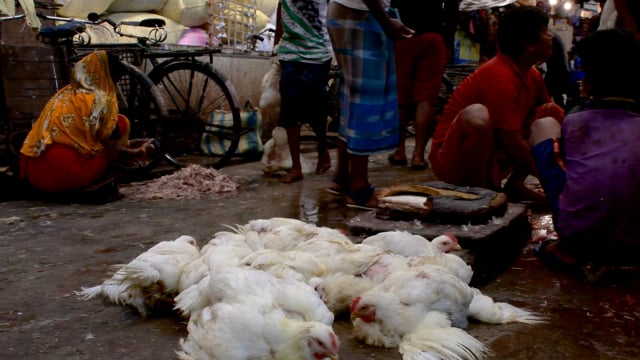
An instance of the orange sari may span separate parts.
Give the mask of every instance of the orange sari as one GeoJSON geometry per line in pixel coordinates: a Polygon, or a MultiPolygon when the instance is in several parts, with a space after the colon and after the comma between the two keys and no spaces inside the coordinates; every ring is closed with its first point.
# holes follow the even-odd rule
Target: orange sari
{"type": "MultiPolygon", "coordinates": [[[[115,87],[110,76],[106,51],[97,51],[84,57],[74,65],[72,82],[60,90],[51,98],[29,132],[21,149],[21,176],[27,179],[36,187],[44,191],[65,191],[74,190],[90,184],[104,174],[108,165],[107,153],[105,148],[118,122],[118,108],[115,87]]],[[[122,141],[128,141],[128,126],[120,131],[122,141]]]]}

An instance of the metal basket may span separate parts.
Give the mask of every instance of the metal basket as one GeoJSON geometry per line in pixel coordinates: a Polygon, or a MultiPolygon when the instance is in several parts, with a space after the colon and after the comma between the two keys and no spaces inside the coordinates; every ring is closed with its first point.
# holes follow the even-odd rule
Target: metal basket
{"type": "Polygon", "coordinates": [[[457,86],[472,73],[476,70],[479,64],[475,63],[469,63],[467,64],[448,64],[445,70],[441,84],[439,94],[439,103],[437,111],[439,113],[441,112],[449,98],[457,86]]]}
{"type": "Polygon", "coordinates": [[[209,0],[209,20],[208,24],[209,46],[219,46],[240,49],[245,49],[248,43],[247,38],[261,30],[256,28],[257,10],[257,0],[209,0]]]}

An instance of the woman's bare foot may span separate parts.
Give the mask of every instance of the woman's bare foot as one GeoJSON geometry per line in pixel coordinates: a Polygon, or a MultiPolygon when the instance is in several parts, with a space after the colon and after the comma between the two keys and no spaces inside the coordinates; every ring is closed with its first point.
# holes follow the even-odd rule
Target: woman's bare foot
{"type": "Polygon", "coordinates": [[[303,175],[301,171],[294,169],[290,169],[285,176],[280,179],[280,182],[285,183],[291,183],[295,182],[300,181],[303,179],[303,175]]]}

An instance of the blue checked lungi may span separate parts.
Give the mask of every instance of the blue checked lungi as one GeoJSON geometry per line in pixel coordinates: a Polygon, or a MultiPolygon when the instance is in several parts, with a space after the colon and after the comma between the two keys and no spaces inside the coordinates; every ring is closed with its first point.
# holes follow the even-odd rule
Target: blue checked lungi
{"type": "Polygon", "coordinates": [[[397,148],[399,139],[399,122],[393,41],[387,37],[374,17],[367,11],[356,10],[333,2],[328,5],[327,24],[337,62],[341,68],[343,78],[340,97],[341,109],[340,113],[339,138],[346,142],[348,152],[357,155],[368,155],[390,151],[397,148]]]}

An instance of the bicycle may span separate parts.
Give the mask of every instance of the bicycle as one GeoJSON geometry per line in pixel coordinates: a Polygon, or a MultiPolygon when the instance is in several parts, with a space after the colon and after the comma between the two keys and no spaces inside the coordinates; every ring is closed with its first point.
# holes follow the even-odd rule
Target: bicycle
{"type": "Polygon", "coordinates": [[[234,87],[227,78],[213,67],[213,55],[222,53],[221,48],[215,48],[159,44],[164,40],[161,32],[150,33],[148,37],[124,33],[121,25],[96,14],[89,14],[88,19],[93,24],[107,23],[116,34],[137,39],[135,44],[107,44],[83,45],[78,48],[87,50],[104,49],[111,51],[120,51],[123,58],[142,69],[157,87],[158,95],[163,99],[167,109],[167,113],[155,134],[171,157],[183,166],[189,163],[196,163],[218,169],[227,164],[235,155],[241,136],[255,129],[242,127],[238,97],[234,87]],[[207,132],[219,136],[224,152],[218,155],[204,155],[200,148],[201,139],[207,132]],[[232,121],[230,124],[212,123],[209,118],[219,111],[230,113],[232,121]],[[199,59],[208,56],[208,63],[199,59]]]}

